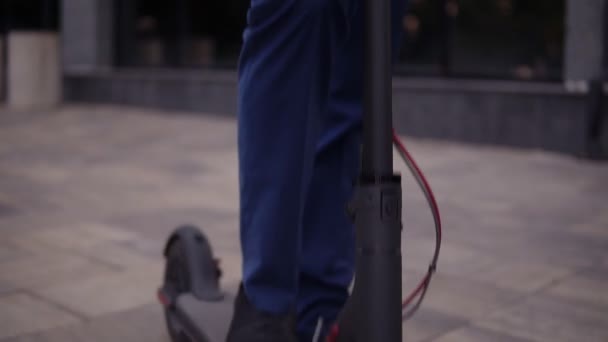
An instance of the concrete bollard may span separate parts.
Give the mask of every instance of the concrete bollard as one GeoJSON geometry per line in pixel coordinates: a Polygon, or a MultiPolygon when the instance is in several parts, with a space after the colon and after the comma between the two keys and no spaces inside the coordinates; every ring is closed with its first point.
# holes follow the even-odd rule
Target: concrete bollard
{"type": "MultiPolygon", "coordinates": [[[[3,106],[5,104],[7,99],[6,98],[5,86],[6,80],[5,71],[4,67],[0,67],[0,98],[2,102],[3,106]]],[[[5,51],[5,44],[6,38],[3,34],[0,37],[0,66],[4,66],[5,56],[4,49],[5,51]]]]}
{"type": "Polygon", "coordinates": [[[7,50],[8,54],[7,67],[7,103],[10,108],[20,110],[49,108],[59,105],[62,97],[61,86],[61,70],[59,50],[59,37],[56,32],[32,31],[11,31],[8,36],[7,50]]]}

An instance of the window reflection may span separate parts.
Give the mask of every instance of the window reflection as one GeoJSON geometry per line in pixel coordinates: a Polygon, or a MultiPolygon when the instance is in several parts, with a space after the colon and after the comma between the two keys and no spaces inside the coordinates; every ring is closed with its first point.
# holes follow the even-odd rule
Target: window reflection
{"type": "Polygon", "coordinates": [[[205,67],[235,67],[238,56],[247,5],[247,1],[237,0],[210,1],[198,0],[176,0],[172,1],[154,0],[115,0],[115,7],[117,11],[118,27],[116,39],[117,45],[117,65],[122,66],[190,68],[205,67]]]}
{"type": "Polygon", "coordinates": [[[564,12],[564,0],[413,0],[404,21],[405,38],[400,60],[403,67],[398,69],[405,73],[466,77],[502,78],[529,80],[535,79],[552,80],[561,78],[561,70],[563,62],[564,12]]]}
{"type": "MultiPolygon", "coordinates": [[[[563,51],[565,0],[410,0],[409,10],[402,20],[404,35],[396,72],[405,75],[455,77],[494,78],[529,80],[557,80],[561,78],[563,51]]],[[[236,68],[249,0],[235,0],[212,1],[208,0],[115,0],[118,13],[117,59],[118,65],[157,67],[221,67],[236,68]]]]}

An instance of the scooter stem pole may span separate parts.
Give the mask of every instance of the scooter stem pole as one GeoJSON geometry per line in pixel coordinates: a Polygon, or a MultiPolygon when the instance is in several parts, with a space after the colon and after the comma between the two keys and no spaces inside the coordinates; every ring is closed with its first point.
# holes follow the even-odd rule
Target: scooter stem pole
{"type": "Polygon", "coordinates": [[[356,231],[356,271],[354,288],[344,316],[345,334],[337,341],[376,342],[402,342],[402,313],[401,309],[402,291],[401,227],[401,178],[393,173],[392,128],[392,94],[391,21],[391,0],[365,0],[365,74],[362,163],[358,186],[353,205],[354,222],[356,231]]]}
{"type": "Polygon", "coordinates": [[[392,68],[391,49],[390,11],[391,7],[391,0],[365,0],[365,40],[364,65],[365,79],[363,128],[364,132],[363,159],[363,174],[391,175],[393,171],[392,141],[391,137],[392,125],[392,91],[391,72],[392,68]]]}

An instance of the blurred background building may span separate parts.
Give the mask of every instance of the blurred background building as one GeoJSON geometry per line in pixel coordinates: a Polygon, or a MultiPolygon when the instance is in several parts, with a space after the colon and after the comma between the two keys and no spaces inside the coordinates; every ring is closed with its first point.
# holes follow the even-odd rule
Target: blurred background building
{"type": "MultiPolygon", "coordinates": [[[[394,79],[395,124],[400,132],[408,135],[473,143],[535,148],[588,157],[606,157],[608,153],[608,120],[604,104],[608,33],[606,0],[410,0],[411,7],[402,22],[405,32],[394,79]]],[[[2,95],[10,103],[23,103],[33,99],[31,92],[40,97],[39,103],[76,102],[126,104],[234,115],[235,107],[237,61],[249,0],[4,0],[0,16],[3,32],[2,95]],[[29,87],[23,86],[23,78],[30,79],[29,87]]]]}

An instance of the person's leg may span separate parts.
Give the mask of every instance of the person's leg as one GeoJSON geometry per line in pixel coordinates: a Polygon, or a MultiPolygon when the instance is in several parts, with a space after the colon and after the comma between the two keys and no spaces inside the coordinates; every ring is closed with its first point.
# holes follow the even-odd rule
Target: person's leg
{"type": "MultiPolygon", "coordinates": [[[[302,253],[300,257],[300,290],[298,296],[298,330],[300,341],[311,342],[320,319],[324,321],[322,335],[336,318],[348,297],[348,289],[353,277],[354,269],[354,227],[346,212],[347,203],[352,197],[354,188],[353,183],[356,179],[360,165],[361,130],[362,126],[364,22],[364,0],[343,0],[345,13],[348,20],[346,39],[334,55],[329,102],[327,111],[324,115],[322,130],[317,146],[313,176],[306,203],[302,236],[302,253]]],[[[404,12],[405,4],[403,0],[393,0],[393,51],[397,54],[401,33],[401,20],[404,12]]]]}
{"type": "Polygon", "coordinates": [[[326,101],[329,78],[330,45],[329,22],[327,14],[329,0],[252,0],[248,16],[248,26],[245,32],[239,72],[238,135],[240,186],[240,230],[243,261],[243,288],[248,299],[257,310],[273,314],[282,314],[294,309],[298,283],[298,265],[304,201],[311,177],[321,114],[326,101]]]}

